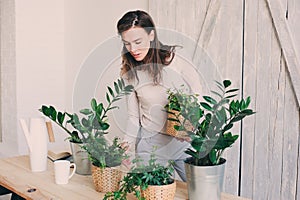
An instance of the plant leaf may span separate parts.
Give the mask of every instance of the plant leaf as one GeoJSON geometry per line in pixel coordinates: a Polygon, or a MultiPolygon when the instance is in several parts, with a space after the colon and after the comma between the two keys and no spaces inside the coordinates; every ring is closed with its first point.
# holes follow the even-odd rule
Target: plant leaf
{"type": "Polygon", "coordinates": [[[81,112],[79,113],[85,114],[83,115],[88,115],[92,113],[93,112],[89,109],[83,109],[79,111],[81,112]]]}
{"type": "Polygon", "coordinates": [[[57,117],[58,123],[62,125],[65,117],[65,113],[63,114],[60,112],[58,112],[57,117]]]}
{"type": "Polygon", "coordinates": [[[118,81],[118,85],[121,90],[123,89],[123,85],[121,80],[119,78],[118,81]]]}
{"type": "Polygon", "coordinates": [[[110,99],[109,95],[110,94],[106,93],[106,99],[109,104],[111,102],[110,99]]]}
{"type": "Polygon", "coordinates": [[[251,101],[251,99],[249,95],[246,99],[245,104],[246,108],[245,106],[246,109],[249,105],[251,101]]]}
{"type": "Polygon", "coordinates": [[[94,97],[91,101],[91,106],[94,112],[95,110],[96,112],[97,104],[96,100],[94,97]]]}
{"type": "Polygon", "coordinates": [[[126,85],[128,86],[125,86],[124,90],[128,92],[133,92],[131,91],[135,88],[131,85],[126,85]]]}
{"type": "Polygon", "coordinates": [[[49,107],[50,111],[50,118],[55,121],[56,121],[57,112],[56,111],[54,107],[52,106],[49,107]]]}
{"type": "Polygon", "coordinates": [[[201,138],[197,137],[199,138],[194,138],[191,143],[191,146],[198,152],[200,152],[202,148],[202,143],[203,145],[204,140],[205,139],[201,138]]]}
{"type": "Polygon", "coordinates": [[[226,88],[230,86],[231,85],[231,81],[229,80],[224,80],[223,82],[223,86],[226,88]]]}
{"type": "Polygon", "coordinates": [[[117,94],[119,94],[119,88],[117,83],[115,81],[114,83],[114,87],[117,94]]]}
{"type": "Polygon", "coordinates": [[[238,95],[236,94],[232,95],[231,95],[224,97],[228,99],[229,99],[234,97],[238,95]]]}
{"type": "Polygon", "coordinates": [[[211,106],[208,104],[204,102],[201,102],[200,105],[207,110],[212,111],[213,110],[211,106]]]}
{"type": "Polygon", "coordinates": [[[41,109],[42,113],[48,117],[50,117],[51,112],[49,108],[48,107],[43,105],[41,109]]]}
{"type": "Polygon", "coordinates": [[[217,104],[217,101],[211,97],[207,96],[203,96],[204,99],[209,103],[213,104],[217,104]]]}
{"type": "Polygon", "coordinates": [[[209,158],[212,164],[215,164],[213,165],[217,164],[217,159],[216,152],[217,151],[213,150],[211,152],[210,150],[209,157],[209,158]]]}
{"type": "Polygon", "coordinates": [[[229,93],[238,91],[240,89],[232,89],[227,91],[224,93],[229,93]]]}
{"type": "Polygon", "coordinates": [[[225,132],[233,127],[233,124],[231,123],[229,124],[228,124],[224,127],[223,132],[225,132]]]}
{"type": "Polygon", "coordinates": [[[110,86],[106,87],[108,88],[109,92],[110,93],[112,97],[114,97],[114,93],[110,86]]]}

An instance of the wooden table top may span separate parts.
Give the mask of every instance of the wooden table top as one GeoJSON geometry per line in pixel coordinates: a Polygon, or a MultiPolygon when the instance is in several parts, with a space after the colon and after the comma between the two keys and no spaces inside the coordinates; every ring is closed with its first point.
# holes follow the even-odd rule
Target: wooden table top
{"type": "MultiPolygon", "coordinates": [[[[96,199],[102,199],[105,193],[100,193],[95,190],[91,176],[85,176],[76,174],[70,179],[68,184],[64,185],[57,185],[54,181],[54,177],[53,162],[48,161],[48,167],[47,171],[41,172],[31,172],[30,167],[29,160],[29,156],[19,156],[15,157],[0,159],[0,185],[1,185],[13,191],[26,199],[47,199],[51,200],[64,199],[80,200],[89,199],[87,200],[96,199]],[[31,189],[35,189],[35,192],[27,192],[31,189]]],[[[187,195],[186,184],[178,181],[175,200],[188,199],[187,195]]],[[[221,200],[247,200],[244,198],[238,197],[233,195],[222,193],[221,200]]],[[[132,196],[127,199],[134,199],[132,196]]]]}

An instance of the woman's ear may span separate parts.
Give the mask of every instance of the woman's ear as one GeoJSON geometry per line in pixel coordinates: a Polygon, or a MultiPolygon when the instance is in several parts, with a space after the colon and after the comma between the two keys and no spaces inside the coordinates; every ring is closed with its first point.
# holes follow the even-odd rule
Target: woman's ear
{"type": "Polygon", "coordinates": [[[153,41],[155,37],[155,33],[154,30],[151,30],[150,34],[149,32],[150,41],[153,41]]]}

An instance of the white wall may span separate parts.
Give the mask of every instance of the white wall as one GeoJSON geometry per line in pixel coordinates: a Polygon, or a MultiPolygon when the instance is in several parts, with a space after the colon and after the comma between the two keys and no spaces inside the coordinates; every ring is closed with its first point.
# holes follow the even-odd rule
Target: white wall
{"type": "Polygon", "coordinates": [[[18,152],[17,138],[16,115],[17,111],[16,106],[16,77],[15,44],[15,4],[13,0],[9,1],[1,0],[0,12],[1,16],[1,29],[0,27],[1,34],[0,38],[1,50],[1,119],[2,143],[0,143],[0,157],[6,155],[16,155],[18,152]]]}
{"type": "MultiPolygon", "coordinates": [[[[17,0],[13,1],[3,1],[12,3],[1,5],[1,8],[11,8],[9,20],[15,19],[15,24],[11,23],[11,29],[6,29],[10,34],[6,38],[11,38],[16,42],[9,45],[15,55],[12,63],[6,64],[6,72],[2,72],[2,77],[8,74],[12,80],[16,80],[14,85],[10,85],[11,89],[7,89],[6,99],[2,97],[3,108],[7,105],[12,105],[3,110],[2,117],[5,125],[2,129],[3,133],[3,143],[0,143],[0,156],[8,156],[18,154],[26,154],[28,151],[27,144],[19,123],[19,118],[24,118],[29,122],[30,117],[42,116],[38,110],[42,104],[53,105],[60,110],[72,111],[72,97],[74,84],[78,73],[82,64],[95,47],[113,36],[117,36],[116,27],[117,20],[127,11],[137,9],[148,10],[148,0],[133,0],[128,3],[128,1],[80,0],[45,0],[41,1],[37,0],[17,0]],[[7,109],[15,107],[15,111],[7,109]],[[13,92],[12,96],[8,92],[13,92]]],[[[68,145],[64,140],[67,136],[60,128],[54,125],[55,136],[58,143],[49,145],[55,146],[68,145]]],[[[116,68],[116,73],[111,76],[118,76],[116,68]]],[[[109,76],[107,82],[111,85],[109,76]]]]}
{"type": "MultiPolygon", "coordinates": [[[[23,118],[27,120],[31,117],[43,116],[38,110],[42,104],[52,104],[61,108],[65,108],[65,81],[66,73],[64,59],[65,59],[64,50],[64,3],[60,0],[43,1],[33,0],[16,0],[15,5],[16,15],[16,55],[17,99],[17,120],[23,118]]],[[[27,144],[18,122],[18,134],[19,154],[27,153],[27,144]]]]}
{"type": "MultiPolygon", "coordinates": [[[[119,75],[121,60],[117,60],[121,53],[121,42],[118,46],[113,46],[110,41],[117,36],[117,22],[124,14],[130,10],[134,10],[139,9],[148,11],[148,0],[136,0],[126,1],[118,0],[120,1],[89,0],[88,2],[81,0],[66,0],[65,7],[65,60],[67,72],[67,82],[66,89],[68,110],[78,111],[78,109],[89,107],[91,96],[83,94],[77,98],[83,98],[84,105],[80,106],[74,106],[73,101],[73,94],[76,82],[78,83],[78,75],[83,72],[81,70],[87,61],[98,70],[88,69],[87,74],[79,85],[83,88],[84,92],[94,94],[98,101],[106,103],[105,96],[107,84],[111,86],[113,82],[119,75]],[[98,78],[98,85],[87,83],[93,78],[98,78]],[[102,60],[108,60],[112,64],[108,65],[102,65],[102,60]],[[106,72],[99,76],[95,71],[102,70],[106,72]],[[98,52],[96,57],[91,60],[91,54],[96,52],[98,52]],[[107,49],[105,53],[101,54],[103,46],[107,49]],[[117,57],[112,56],[111,51],[117,53],[117,57]]],[[[109,135],[120,134],[120,124],[113,120],[112,116],[110,115],[110,121],[111,126],[109,135]]],[[[120,42],[122,41],[118,38],[120,42]]]]}
{"type": "Polygon", "coordinates": [[[102,43],[117,35],[117,31],[116,26],[117,22],[127,11],[132,10],[141,9],[147,11],[148,9],[148,0],[138,0],[124,1],[121,0],[117,1],[93,0],[86,1],[80,0],[65,0],[65,60],[67,72],[67,83],[66,88],[68,105],[72,106],[72,89],[81,66],[85,60],[94,49],[102,43]]]}

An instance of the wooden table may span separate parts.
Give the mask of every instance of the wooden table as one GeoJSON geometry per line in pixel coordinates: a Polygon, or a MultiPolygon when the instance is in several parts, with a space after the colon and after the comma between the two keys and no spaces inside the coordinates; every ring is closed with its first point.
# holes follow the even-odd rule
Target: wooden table
{"type": "MultiPolygon", "coordinates": [[[[49,159],[48,166],[48,170],[44,172],[31,172],[30,169],[29,160],[28,156],[19,156],[10,158],[0,159],[0,185],[1,185],[13,191],[26,199],[47,199],[52,200],[63,199],[82,200],[86,199],[90,200],[95,199],[102,199],[105,193],[100,193],[95,191],[92,180],[92,176],[84,176],[76,174],[70,179],[68,184],[64,185],[59,185],[55,184],[54,179],[54,175],[53,164],[49,159]]],[[[186,184],[182,182],[177,182],[176,200],[187,199],[187,195],[186,184]]],[[[246,199],[228,194],[222,193],[222,200],[246,200],[246,199]]],[[[130,197],[127,199],[135,199],[130,197]]]]}

